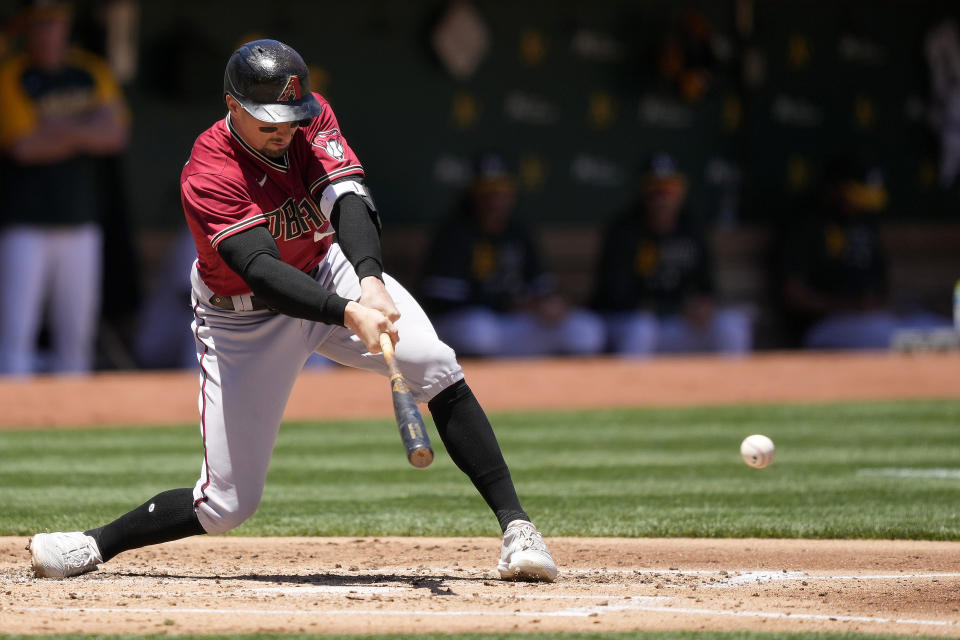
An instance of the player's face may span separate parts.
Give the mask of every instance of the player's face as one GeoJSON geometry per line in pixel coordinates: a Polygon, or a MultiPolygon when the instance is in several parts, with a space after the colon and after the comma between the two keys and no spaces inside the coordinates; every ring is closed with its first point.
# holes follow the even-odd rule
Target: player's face
{"type": "Polygon", "coordinates": [[[472,197],[473,213],[478,224],[485,233],[498,234],[504,230],[513,210],[515,202],[515,191],[511,185],[494,183],[475,187],[472,197]]]}
{"type": "Polygon", "coordinates": [[[645,194],[646,212],[648,223],[654,232],[664,234],[671,232],[676,226],[684,198],[684,193],[682,189],[672,188],[659,188],[655,187],[647,189],[645,194]]]}
{"type": "Polygon", "coordinates": [[[48,69],[59,68],[66,57],[71,24],[68,16],[49,16],[45,18],[36,20],[30,24],[27,33],[27,48],[32,61],[41,68],[48,69]]]}
{"type": "Polygon", "coordinates": [[[246,143],[267,157],[276,158],[282,157],[287,150],[292,141],[293,136],[300,126],[299,122],[274,123],[258,120],[245,111],[231,96],[226,96],[231,115],[231,122],[238,133],[246,143]]]}

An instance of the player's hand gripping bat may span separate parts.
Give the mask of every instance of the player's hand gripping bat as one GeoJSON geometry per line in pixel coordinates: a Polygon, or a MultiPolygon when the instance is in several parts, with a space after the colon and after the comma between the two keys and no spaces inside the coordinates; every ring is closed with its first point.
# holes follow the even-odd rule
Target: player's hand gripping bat
{"type": "Polygon", "coordinates": [[[415,468],[425,468],[433,462],[434,454],[423,421],[406,381],[398,367],[391,338],[387,333],[381,333],[380,338],[380,345],[389,371],[395,417],[408,460],[415,468]]]}

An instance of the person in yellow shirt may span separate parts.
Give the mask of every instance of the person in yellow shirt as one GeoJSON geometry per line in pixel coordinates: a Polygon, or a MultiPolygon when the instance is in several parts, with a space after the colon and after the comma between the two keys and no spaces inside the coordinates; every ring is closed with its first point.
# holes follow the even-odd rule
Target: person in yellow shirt
{"type": "Polygon", "coordinates": [[[0,195],[0,374],[27,375],[38,371],[37,337],[47,311],[52,353],[46,369],[60,373],[79,373],[91,370],[99,311],[102,263],[101,194],[97,176],[99,157],[120,152],[127,144],[128,117],[120,91],[105,61],[70,46],[72,10],[68,2],[30,2],[21,15],[24,32],[24,51],[0,64],[0,151],[5,157],[0,195]]]}

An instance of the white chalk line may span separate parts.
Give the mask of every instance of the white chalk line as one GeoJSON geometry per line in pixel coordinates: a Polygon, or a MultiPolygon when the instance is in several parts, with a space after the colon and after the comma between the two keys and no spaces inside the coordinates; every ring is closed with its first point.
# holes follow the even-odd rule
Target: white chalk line
{"type": "Polygon", "coordinates": [[[192,608],[70,607],[2,607],[0,612],[30,612],[128,614],[138,613],[154,615],[201,614],[277,616],[369,616],[392,617],[511,617],[586,617],[597,616],[607,613],[631,611],[642,612],[657,612],[703,616],[723,616],[755,618],[875,623],[946,627],[960,627],[960,622],[945,620],[856,616],[837,614],[817,614],[765,611],[739,611],[726,609],[687,608],[653,604],[651,601],[663,602],[668,598],[645,598],[624,599],[621,604],[610,604],[602,606],[579,607],[550,611],[530,611],[450,610],[446,611],[418,610],[393,611],[378,609],[348,609],[307,611],[300,609],[254,609],[192,608]]]}
{"type": "MultiPolygon", "coordinates": [[[[321,585],[305,583],[297,585],[287,585],[256,587],[246,587],[220,584],[219,597],[233,597],[253,594],[260,595],[314,595],[321,594],[344,595],[413,595],[424,588],[410,585],[321,585]]],[[[812,575],[801,572],[781,572],[744,572],[720,582],[697,584],[698,588],[724,589],[783,581],[805,581],[809,582],[879,580],[960,578],[960,573],[885,574],[849,575],[812,575]]],[[[517,599],[595,600],[624,598],[624,594],[593,594],[478,594],[478,598],[498,598],[507,596],[517,599]]],[[[189,591],[177,591],[176,595],[184,597],[203,596],[209,595],[209,591],[193,590],[189,591]]],[[[99,584],[110,583],[130,585],[126,579],[103,578],[92,583],[99,584]]],[[[686,589],[692,585],[667,583],[661,586],[668,589],[686,589]]],[[[175,583],[183,585],[195,584],[195,580],[182,580],[175,583]]],[[[470,598],[470,594],[456,594],[457,597],[470,598]]],[[[446,588],[459,588],[454,584],[446,584],[446,588]]],[[[556,587],[544,586],[545,590],[556,587]]]]}
{"type": "Polygon", "coordinates": [[[723,581],[701,585],[706,588],[723,588],[771,582],[788,581],[848,581],[891,580],[907,579],[912,580],[960,578],[960,573],[869,574],[847,575],[830,574],[826,575],[818,575],[805,572],[783,572],[747,571],[731,577],[723,581]]]}

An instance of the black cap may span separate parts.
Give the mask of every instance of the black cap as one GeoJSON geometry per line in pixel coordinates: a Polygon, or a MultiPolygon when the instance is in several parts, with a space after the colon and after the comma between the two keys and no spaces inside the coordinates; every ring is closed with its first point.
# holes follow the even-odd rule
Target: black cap
{"type": "Polygon", "coordinates": [[[665,179],[677,176],[681,173],[674,158],[668,153],[662,151],[658,151],[653,153],[644,160],[641,167],[641,173],[646,176],[658,179],[665,179]]]}
{"type": "Polygon", "coordinates": [[[266,39],[245,43],[233,53],[227,64],[224,76],[224,93],[232,96],[254,118],[267,122],[291,122],[313,118],[321,113],[322,107],[310,91],[308,69],[302,58],[294,49],[279,41],[266,39]]]}
{"type": "Polygon", "coordinates": [[[506,160],[498,151],[484,151],[475,158],[474,165],[474,179],[473,186],[474,190],[483,192],[491,190],[510,190],[514,188],[514,177],[506,160]]]}

